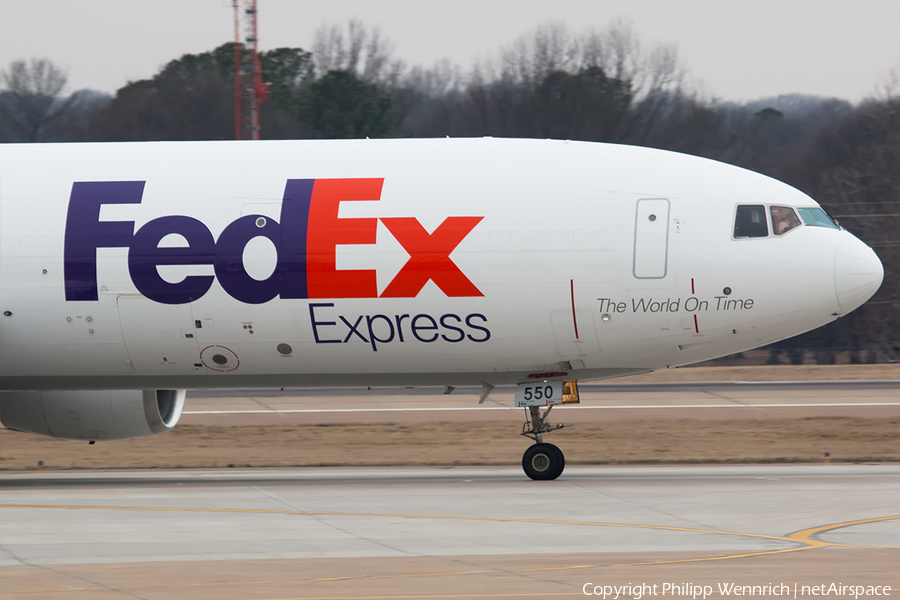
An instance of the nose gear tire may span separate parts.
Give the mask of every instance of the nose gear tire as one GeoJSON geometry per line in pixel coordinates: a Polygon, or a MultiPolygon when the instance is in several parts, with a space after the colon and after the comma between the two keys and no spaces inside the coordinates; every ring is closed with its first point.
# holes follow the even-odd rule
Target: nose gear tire
{"type": "Polygon", "coordinates": [[[553,444],[542,443],[538,443],[529,447],[525,452],[523,456],[522,463],[523,469],[528,477],[534,480],[552,480],[558,478],[563,471],[565,464],[564,454],[553,444]]]}

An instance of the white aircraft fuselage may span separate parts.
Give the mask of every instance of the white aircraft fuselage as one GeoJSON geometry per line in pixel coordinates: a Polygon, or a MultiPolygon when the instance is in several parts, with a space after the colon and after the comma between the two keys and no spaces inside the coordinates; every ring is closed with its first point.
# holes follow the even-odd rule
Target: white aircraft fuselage
{"type": "Polygon", "coordinates": [[[502,385],[541,379],[599,379],[694,363],[765,345],[821,326],[858,307],[878,289],[884,272],[874,252],[848,232],[823,221],[817,204],[804,193],[771,178],[710,160],[645,148],[593,143],[502,139],[125,143],[2,145],[0,154],[0,390],[45,390],[321,386],[502,385]],[[764,236],[738,236],[739,206],[762,206],[764,236]],[[803,222],[778,236],[773,206],[798,209],[803,222]]]}

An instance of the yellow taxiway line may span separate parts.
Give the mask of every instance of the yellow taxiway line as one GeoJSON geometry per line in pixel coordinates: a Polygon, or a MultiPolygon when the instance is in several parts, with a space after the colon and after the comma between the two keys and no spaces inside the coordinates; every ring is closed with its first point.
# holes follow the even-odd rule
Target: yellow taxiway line
{"type": "MultiPolygon", "coordinates": [[[[583,565],[503,570],[484,570],[368,576],[367,580],[398,579],[502,573],[544,572],[606,567],[624,567],[728,560],[801,551],[824,547],[880,548],[871,546],[857,546],[820,541],[814,537],[821,533],[849,526],[900,519],[900,515],[859,520],[820,526],[803,530],[784,536],[668,526],[583,521],[442,515],[425,515],[276,510],[172,507],[106,506],[20,504],[1,503],[0,509],[100,510],[121,511],[233,513],[240,514],[273,514],[307,516],[331,516],[454,520],[628,528],[724,535],[775,540],[798,545],[794,548],[700,558],[605,565],[583,565]]],[[[153,585],[115,587],[116,590],[193,588],[200,587],[309,583],[358,579],[357,577],[333,577],[325,578],[153,585]]],[[[398,600],[420,598],[486,598],[502,596],[548,596],[542,593],[523,594],[431,595],[303,598],[302,600],[398,600]]],[[[100,591],[112,589],[105,587],[74,588],[12,591],[5,591],[4,594],[25,594],[100,591]]],[[[270,600],[298,600],[302,599],[276,598],[270,600]]]]}

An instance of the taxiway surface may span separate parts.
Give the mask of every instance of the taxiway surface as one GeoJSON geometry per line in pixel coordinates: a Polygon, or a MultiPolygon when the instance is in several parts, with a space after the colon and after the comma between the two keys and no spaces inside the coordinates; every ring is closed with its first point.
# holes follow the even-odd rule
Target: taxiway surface
{"type": "Polygon", "coordinates": [[[900,587],[900,465],[871,465],[656,467],[571,467],[555,482],[529,482],[518,468],[436,468],[93,472],[53,474],[9,474],[0,476],[0,591],[4,598],[99,599],[124,597],[205,599],[340,598],[555,598],[584,595],[585,585],[672,584],[709,585],[718,597],[718,584],[759,585],[851,585],[900,587]]]}

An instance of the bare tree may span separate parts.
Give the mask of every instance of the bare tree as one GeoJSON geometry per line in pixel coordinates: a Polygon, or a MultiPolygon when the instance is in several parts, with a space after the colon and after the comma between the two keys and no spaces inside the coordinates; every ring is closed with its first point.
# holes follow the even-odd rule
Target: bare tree
{"type": "Polygon", "coordinates": [[[313,54],[315,63],[316,79],[330,71],[344,68],[346,62],[342,29],[337,25],[322,25],[316,30],[313,45],[313,54]]]}
{"type": "Polygon", "coordinates": [[[420,94],[431,97],[439,97],[459,91],[463,85],[463,75],[460,67],[452,63],[447,59],[438,60],[431,68],[425,68],[418,66],[411,68],[406,78],[406,84],[420,94]]]}
{"type": "Polygon", "coordinates": [[[674,93],[680,91],[683,81],[683,71],[674,46],[656,46],[648,52],[643,50],[637,35],[628,21],[618,20],[602,31],[590,30],[580,35],[572,34],[563,23],[548,23],[518,38],[500,52],[499,61],[486,61],[478,66],[483,83],[493,83],[500,79],[517,84],[524,84],[539,87],[552,72],[565,72],[573,75],[598,66],[605,76],[628,84],[638,100],[650,95],[657,95],[661,92],[674,93]]]}
{"type": "Polygon", "coordinates": [[[876,87],[871,99],[887,101],[900,98],[900,63],[899,63],[881,78],[876,87]]]}
{"type": "Polygon", "coordinates": [[[345,32],[339,25],[323,25],[315,33],[313,45],[313,54],[316,78],[320,78],[331,71],[339,70],[346,71],[365,82],[377,85],[382,88],[398,84],[403,77],[406,69],[402,61],[391,59],[393,44],[376,29],[369,30],[360,20],[350,19],[345,32]]]}
{"type": "Polygon", "coordinates": [[[607,72],[610,77],[621,80],[633,81],[642,75],[643,60],[639,40],[628,22],[617,20],[603,33],[605,53],[601,56],[603,62],[599,65],[607,72]]]}
{"type": "Polygon", "coordinates": [[[66,113],[74,102],[74,96],[63,98],[62,93],[67,81],[66,73],[48,60],[34,58],[29,61],[19,60],[13,62],[0,76],[3,82],[2,101],[0,105],[0,113],[3,127],[12,129],[15,135],[4,138],[14,137],[25,142],[34,142],[42,140],[46,126],[66,113]]]}
{"type": "Polygon", "coordinates": [[[579,41],[571,35],[563,23],[547,23],[537,28],[532,34],[519,37],[509,46],[501,52],[500,63],[500,76],[511,82],[537,86],[550,74],[557,71],[572,72],[580,67],[580,50],[579,41]]]}
{"type": "Polygon", "coordinates": [[[94,141],[94,131],[96,119],[102,110],[109,104],[112,99],[111,95],[91,89],[83,89],[72,93],[71,98],[72,104],[66,112],[49,125],[48,138],[52,140],[69,141],[94,141]]]}

